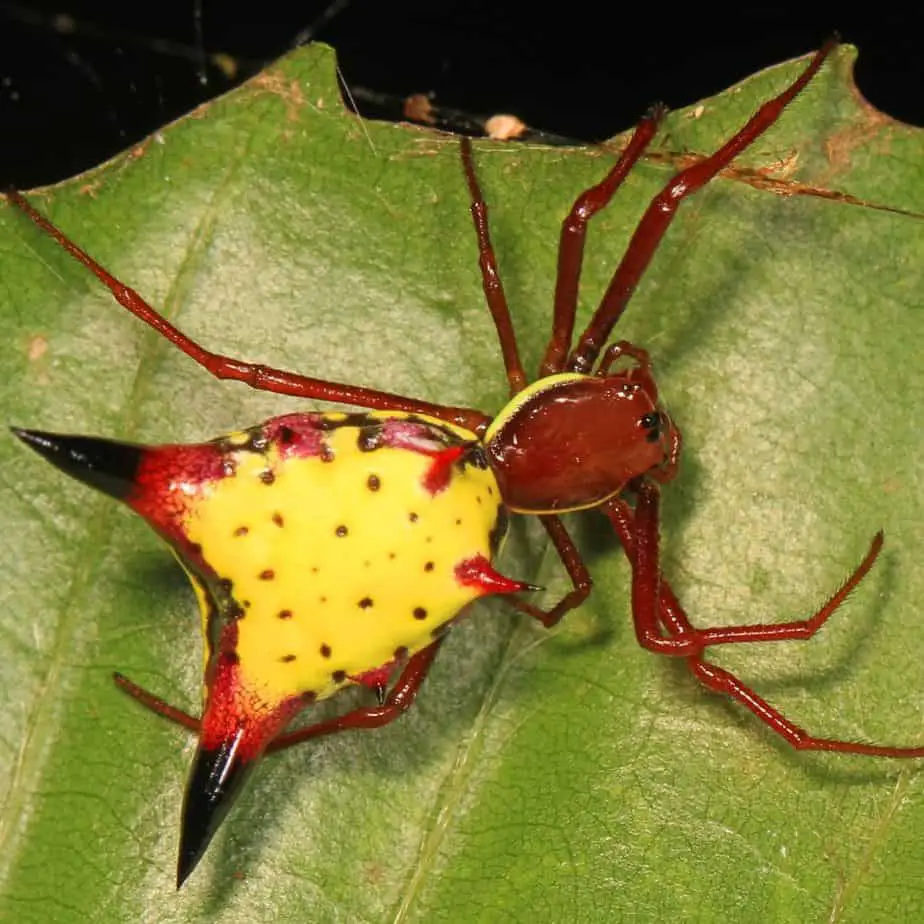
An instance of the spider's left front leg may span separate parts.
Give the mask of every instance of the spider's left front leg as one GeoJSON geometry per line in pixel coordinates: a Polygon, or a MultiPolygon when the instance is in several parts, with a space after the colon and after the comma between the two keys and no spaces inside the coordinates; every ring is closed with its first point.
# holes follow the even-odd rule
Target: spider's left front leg
{"type": "Polygon", "coordinates": [[[168,341],[217,379],[238,381],[254,389],[308,399],[328,401],[386,411],[398,411],[435,417],[475,432],[483,432],[491,418],[474,408],[440,405],[405,396],[370,388],[316,378],[237,358],[210,350],[180,330],[155,309],[137,292],[112,274],[40,212],[21,194],[14,190],[7,190],[6,200],[24,213],[41,231],[53,239],[76,260],[88,269],[109,291],[117,303],[168,341]]]}
{"type": "Polygon", "coordinates": [[[639,643],[652,652],[686,658],[692,674],[707,688],[736,700],[797,749],[830,751],[894,758],[924,758],[924,746],[900,747],[868,744],[814,736],[795,724],[732,673],[705,660],[705,652],[711,645],[809,639],[816,633],[870,570],[882,546],[882,532],[876,534],[865,557],[842,585],[810,619],[777,624],[755,624],[733,627],[698,628],[693,625],[659,569],[659,488],[646,479],[638,479],[630,486],[637,496],[634,512],[622,498],[610,501],[605,508],[632,567],[632,603],[634,626],[639,643]]]}

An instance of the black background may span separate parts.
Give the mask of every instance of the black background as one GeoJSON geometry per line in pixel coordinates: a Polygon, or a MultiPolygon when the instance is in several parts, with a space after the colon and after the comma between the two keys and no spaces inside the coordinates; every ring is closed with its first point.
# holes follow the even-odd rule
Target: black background
{"type": "Polygon", "coordinates": [[[599,140],[627,127],[655,100],[677,108],[716,92],[756,70],[812,50],[836,28],[844,39],[861,47],[856,80],[868,100],[903,121],[924,126],[924,57],[921,53],[920,14],[806,14],[791,6],[727,13],[687,6],[681,14],[612,8],[598,13],[599,4],[558,4],[554,12],[540,14],[538,4],[345,0],[306,0],[298,5],[261,2],[250,7],[206,0],[142,4],[66,1],[57,6],[29,2],[0,4],[0,184],[26,188],[60,180],[103,160],[234,83],[205,59],[220,51],[236,59],[240,81],[289,49],[306,32],[337,47],[344,81],[358,91],[377,91],[398,100],[413,92],[434,92],[438,104],[473,113],[514,112],[532,126],[577,140],[599,140]]]}

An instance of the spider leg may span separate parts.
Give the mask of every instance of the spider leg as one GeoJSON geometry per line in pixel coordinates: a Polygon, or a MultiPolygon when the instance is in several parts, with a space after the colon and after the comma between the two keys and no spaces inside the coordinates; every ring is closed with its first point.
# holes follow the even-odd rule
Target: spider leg
{"type": "Polygon", "coordinates": [[[32,206],[20,193],[11,190],[6,193],[8,201],[25,213],[39,229],[50,236],[74,258],[86,267],[109,289],[116,301],[136,317],[164,337],[216,378],[240,381],[255,389],[317,400],[329,401],[382,410],[394,410],[427,415],[458,425],[477,433],[483,431],[490,421],[488,416],[474,409],[439,405],[377,390],[322,380],[211,352],[180,331],[153,308],[135,291],[117,279],[32,206]]]}
{"type": "Polygon", "coordinates": [[[198,732],[200,728],[200,720],[180,709],[169,704],[164,700],[141,687],[120,673],[114,672],[113,679],[117,686],[147,709],[193,732],[198,732]]]}
{"type": "Polygon", "coordinates": [[[777,97],[763,104],[742,128],[714,154],[677,173],[654,198],[646,210],[608,287],[599,306],[568,360],[567,369],[586,374],[593,365],[603,345],[621,316],[683,200],[701,188],[778,120],[784,109],[814,76],[837,43],[833,38],[825,43],[799,77],[777,97]]]}
{"type": "MultiPolygon", "coordinates": [[[[386,725],[398,718],[412,705],[418,692],[430,669],[443,640],[442,638],[435,641],[409,659],[400,676],[381,705],[376,707],[358,708],[342,715],[277,736],[267,747],[268,754],[314,738],[352,729],[371,729],[386,725]]],[[[133,682],[120,673],[113,673],[113,679],[121,689],[151,711],[197,734],[200,729],[200,720],[173,706],[133,682]]]]}
{"type": "Polygon", "coordinates": [[[471,195],[471,212],[478,243],[480,269],[485,297],[497,331],[512,396],[525,388],[528,382],[520,357],[509,309],[497,265],[496,257],[490,237],[487,207],[474,169],[471,140],[464,136],[459,143],[463,169],[471,195]]]}
{"type": "Polygon", "coordinates": [[[640,480],[632,486],[638,497],[634,514],[623,500],[609,502],[606,509],[633,569],[632,604],[636,635],[643,648],[663,654],[685,657],[692,673],[707,688],[730,697],[740,703],[796,749],[829,751],[893,758],[924,758],[924,746],[904,747],[877,745],[813,736],[795,724],[732,673],[707,661],[703,655],[710,645],[811,638],[869,571],[882,545],[882,535],[877,533],[866,556],[844,584],[814,616],[807,620],[772,626],[758,624],[733,628],[699,629],[693,626],[660,570],[658,545],[659,491],[655,485],[640,480]]]}
{"type": "Polygon", "coordinates": [[[423,682],[426,678],[445,637],[444,636],[418,652],[410,658],[382,704],[374,707],[359,708],[339,716],[279,736],[267,747],[267,753],[275,752],[314,738],[353,729],[372,729],[386,725],[398,718],[412,705],[423,682]]]}
{"type": "Polygon", "coordinates": [[[629,142],[614,165],[602,181],[579,195],[561,226],[552,333],[540,369],[541,377],[561,372],[572,341],[588,221],[607,205],[630,171],[638,161],[654,136],[665,111],[659,104],[653,107],[639,122],[629,142]]]}
{"type": "Polygon", "coordinates": [[[650,650],[682,657],[714,645],[810,639],[847,598],[871,569],[882,548],[883,536],[881,531],[875,535],[864,558],[833,595],[808,619],[775,624],[756,624],[709,628],[694,628],[669,585],[657,571],[659,507],[659,491],[649,483],[638,483],[632,487],[637,491],[638,501],[634,515],[625,500],[619,499],[610,502],[606,511],[630,559],[641,563],[638,591],[642,596],[635,611],[639,643],[650,650]],[[651,582],[654,573],[661,599],[659,608],[650,607],[650,602],[654,597],[651,582]]]}
{"type": "Polygon", "coordinates": [[[508,602],[518,610],[538,620],[547,628],[554,626],[566,613],[582,604],[588,596],[593,586],[592,578],[577,548],[559,517],[552,515],[541,515],[539,518],[547,532],[573,584],[573,588],[557,603],[551,609],[546,610],[515,598],[508,598],[508,602]]]}

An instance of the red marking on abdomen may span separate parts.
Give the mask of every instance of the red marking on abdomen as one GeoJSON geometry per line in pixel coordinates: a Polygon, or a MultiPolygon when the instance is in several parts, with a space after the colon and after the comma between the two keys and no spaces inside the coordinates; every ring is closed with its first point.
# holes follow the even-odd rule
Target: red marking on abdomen
{"type": "Polygon", "coordinates": [[[432,455],[432,462],[423,480],[424,487],[431,495],[435,495],[447,488],[450,482],[452,474],[452,467],[463,455],[465,451],[465,446],[461,444],[437,452],[432,455]]]}
{"type": "Polygon", "coordinates": [[[200,745],[206,749],[213,750],[230,741],[238,738],[237,753],[241,761],[251,761],[260,757],[268,745],[285,727],[304,705],[299,697],[288,698],[276,703],[270,703],[261,698],[256,690],[248,689],[242,680],[240,665],[235,656],[219,652],[215,669],[210,678],[206,708],[201,722],[200,745]]]}
{"type": "Polygon", "coordinates": [[[302,458],[320,456],[324,450],[324,432],[319,425],[324,420],[323,415],[306,413],[295,413],[276,417],[266,421],[261,428],[266,438],[274,444],[283,459],[294,457],[302,458]]]}
{"type": "Polygon", "coordinates": [[[356,675],[349,675],[348,679],[357,684],[362,685],[370,689],[375,690],[388,686],[397,663],[397,659],[393,659],[378,667],[356,675]]]}
{"type": "Polygon", "coordinates": [[[186,539],[184,525],[190,511],[203,499],[211,485],[228,476],[228,459],[217,444],[206,443],[190,445],[166,445],[147,448],[144,452],[136,474],[134,488],[125,501],[152,526],[169,540],[175,542],[186,539]]]}

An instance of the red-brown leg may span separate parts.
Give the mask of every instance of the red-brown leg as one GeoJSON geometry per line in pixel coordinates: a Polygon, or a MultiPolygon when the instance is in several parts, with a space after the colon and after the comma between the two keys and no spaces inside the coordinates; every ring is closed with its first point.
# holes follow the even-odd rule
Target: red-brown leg
{"type": "Polygon", "coordinates": [[[648,351],[627,341],[620,341],[607,347],[598,369],[595,374],[599,376],[605,376],[609,375],[611,367],[620,359],[625,356],[635,360],[638,367],[650,375],[652,364],[648,351]]]}
{"type": "MultiPolygon", "coordinates": [[[[409,659],[397,681],[388,693],[384,703],[376,707],[359,708],[343,715],[280,735],[267,748],[268,754],[314,738],[352,729],[371,729],[386,725],[398,718],[412,705],[419,689],[430,669],[443,640],[438,639],[409,659]]],[[[200,720],[173,706],[134,683],[119,673],[112,676],[119,687],[151,711],[197,734],[200,729],[200,720]]]]}
{"type": "Polygon", "coordinates": [[[479,262],[485,297],[497,331],[512,396],[522,390],[528,383],[519,354],[511,317],[497,266],[496,256],[490,238],[487,208],[473,165],[471,141],[468,137],[462,137],[460,144],[460,150],[463,168],[471,198],[471,212],[478,242],[479,262]]]}
{"type": "Polygon", "coordinates": [[[384,703],[380,706],[356,709],[341,716],[278,736],[268,747],[267,752],[272,753],[314,738],[353,729],[372,729],[386,725],[398,718],[412,705],[423,682],[426,678],[445,637],[435,641],[411,657],[403,669],[401,674],[389,692],[384,703]]]}
{"type": "Polygon", "coordinates": [[[694,628],[667,582],[659,572],[659,491],[651,483],[636,483],[637,502],[634,514],[623,499],[610,501],[606,511],[630,559],[639,573],[637,591],[644,599],[637,612],[636,629],[641,633],[637,639],[643,647],[676,656],[685,656],[715,645],[794,640],[806,640],[812,637],[841,605],[871,569],[882,547],[883,535],[881,531],[875,535],[863,560],[822,607],[807,619],[775,624],[756,624],[709,628],[694,628]],[[661,601],[659,608],[648,606],[658,584],[661,601]]]}
{"type": "Polygon", "coordinates": [[[582,604],[588,596],[593,586],[592,579],[574,543],[560,519],[553,515],[543,515],[539,518],[547,532],[572,582],[573,589],[548,611],[513,597],[506,598],[517,610],[536,619],[547,628],[554,626],[566,613],[582,604]]]}
{"type": "Polygon", "coordinates": [[[607,205],[632,168],[640,158],[654,136],[664,112],[663,106],[654,106],[639,123],[617,162],[601,182],[580,194],[561,226],[552,333],[540,369],[540,376],[548,376],[562,371],[571,343],[578,300],[578,291],[583,260],[587,226],[590,219],[607,205]]]}
{"type": "Polygon", "coordinates": [[[200,726],[200,720],[161,699],[138,685],[120,673],[116,672],[112,676],[117,686],[147,709],[191,731],[198,733],[200,726]]]}
{"type": "Polygon", "coordinates": [[[731,673],[699,657],[690,660],[690,668],[694,674],[707,688],[735,699],[798,750],[819,750],[879,757],[902,758],[924,758],[924,746],[888,746],[846,741],[813,736],[787,718],[731,673]]]}
{"type": "Polygon", "coordinates": [[[882,535],[878,533],[863,561],[831,599],[811,619],[772,626],[758,625],[711,629],[697,629],[692,625],[666,580],[661,576],[658,549],[658,488],[653,485],[638,481],[632,488],[638,492],[634,514],[622,500],[611,502],[606,509],[633,569],[632,604],[637,638],[644,647],[662,654],[686,657],[691,671],[707,688],[735,699],[794,747],[801,750],[821,750],[872,756],[903,758],[924,757],[924,746],[908,747],[883,746],[813,736],[792,722],[733,674],[705,660],[704,651],[711,645],[811,638],[871,568],[882,544],[882,535]],[[670,633],[666,638],[661,631],[670,633]]]}
{"type": "Polygon", "coordinates": [[[741,130],[716,152],[675,175],[647,208],[636,230],[605,294],[589,325],[580,338],[567,363],[568,370],[586,373],[590,371],[613,328],[619,319],[683,200],[703,186],[777,121],[785,107],[808,83],[837,44],[835,40],[829,40],[816,54],[799,78],[778,96],[762,105],[741,130]]]}
{"type": "Polygon", "coordinates": [[[240,381],[255,389],[319,400],[330,401],[383,410],[394,410],[429,415],[458,425],[477,433],[483,432],[491,418],[475,409],[438,405],[381,391],[313,378],[211,352],[181,332],[149,305],[140,295],[113,276],[39,212],[19,192],[7,191],[6,198],[96,276],[110,291],[117,302],[172,343],[216,378],[240,381]]]}

